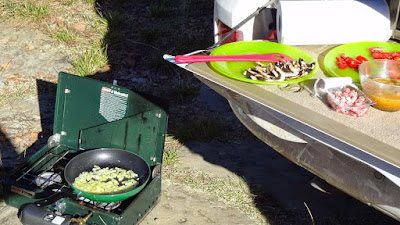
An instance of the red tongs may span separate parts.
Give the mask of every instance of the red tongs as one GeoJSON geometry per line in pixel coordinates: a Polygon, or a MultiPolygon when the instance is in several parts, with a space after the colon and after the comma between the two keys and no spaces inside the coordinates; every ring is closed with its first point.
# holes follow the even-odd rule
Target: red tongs
{"type": "Polygon", "coordinates": [[[215,56],[208,56],[196,55],[192,56],[180,55],[175,56],[175,62],[180,63],[189,63],[200,62],[221,61],[261,61],[276,62],[283,61],[290,62],[293,60],[288,56],[283,54],[277,53],[270,53],[268,54],[259,54],[241,55],[237,55],[215,56]]]}

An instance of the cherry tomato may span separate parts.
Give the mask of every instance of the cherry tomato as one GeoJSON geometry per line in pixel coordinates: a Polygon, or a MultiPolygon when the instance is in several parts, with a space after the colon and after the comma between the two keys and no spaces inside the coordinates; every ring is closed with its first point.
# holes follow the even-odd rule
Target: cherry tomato
{"type": "Polygon", "coordinates": [[[336,57],[338,67],[341,69],[344,69],[348,67],[357,69],[360,64],[364,61],[366,61],[368,60],[364,57],[360,55],[355,59],[347,56],[343,53],[341,53],[339,57],[336,57]]]}
{"type": "Polygon", "coordinates": [[[361,64],[358,60],[354,59],[351,58],[350,60],[346,61],[347,65],[352,68],[359,68],[357,67],[361,64]]]}
{"type": "Polygon", "coordinates": [[[347,63],[344,61],[345,60],[339,57],[336,57],[338,67],[341,69],[344,69],[348,67],[347,63]]]}
{"type": "Polygon", "coordinates": [[[384,59],[392,59],[391,53],[389,52],[382,52],[384,59]]]}
{"type": "Polygon", "coordinates": [[[400,55],[398,56],[393,57],[393,60],[398,61],[400,61],[400,55]]]}
{"type": "Polygon", "coordinates": [[[356,61],[357,60],[361,63],[365,61],[366,61],[368,60],[364,57],[360,55],[356,57],[356,61]]]}
{"type": "Polygon", "coordinates": [[[384,54],[383,56],[382,52],[373,52],[372,55],[373,58],[376,59],[383,59],[384,58],[384,54]]]}
{"type": "Polygon", "coordinates": [[[393,57],[391,58],[400,57],[400,52],[392,52],[391,56],[393,57]]]}
{"type": "Polygon", "coordinates": [[[379,52],[383,52],[383,49],[380,47],[372,47],[368,49],[370,53],[379,52]]]}

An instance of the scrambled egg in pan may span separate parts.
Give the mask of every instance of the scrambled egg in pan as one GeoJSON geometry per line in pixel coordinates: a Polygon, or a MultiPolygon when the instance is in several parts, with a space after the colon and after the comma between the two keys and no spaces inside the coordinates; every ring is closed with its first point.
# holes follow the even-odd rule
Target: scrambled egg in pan
{"type": "Polygon", "coordinates": [[[117,167],[113,168],[105,167],[107,168],[100,168],[99,166],[95,165],[91,172],[82,172],[75,180],[73,184],[74,187],[82,191],[93,194],[114,194],[135,186],[139,183],[139,178],[137,174],[131,170],[122,169],[117,167]]]}

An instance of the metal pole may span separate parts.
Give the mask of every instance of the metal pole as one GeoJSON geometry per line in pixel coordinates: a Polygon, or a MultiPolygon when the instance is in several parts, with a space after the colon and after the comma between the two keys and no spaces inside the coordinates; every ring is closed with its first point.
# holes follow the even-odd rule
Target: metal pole
{"type": "Polygon", "coordinates": [[[238,29],[243,25],[249,21],[251,19],[260,13],[263,9],[267,7],[276,1],[277,0],[271,0],[267,2],[267,3],[260,7],[254,12],[238,24],[232,28],[232,30],[217,42],[211,46],[206,49],[206,51],[209,51],[217,47],[224,41],[229,37],[238,29]]]}

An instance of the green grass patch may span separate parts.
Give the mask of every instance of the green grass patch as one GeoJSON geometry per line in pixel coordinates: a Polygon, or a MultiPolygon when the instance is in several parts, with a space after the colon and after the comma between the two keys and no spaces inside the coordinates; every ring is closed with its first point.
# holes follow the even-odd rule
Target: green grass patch
{"type": "Polygon", "coordinates": [[[61,4],[65,6],[71,6],[75,4],[78,0],[61,0],[61,4]]]}
{"type": "Polygon", "coordinates": [[[3,3],[2,6],[6,11],[8,13],[14,15],[16,11],[17,8],[15,2],[10,0],[8,1],[6,1],[3,6],[3,3]]]}
{"type": "Polygon", "coordinates": [[[15,1],[11,0],[0,0],[0,19],[9,19],[7,18],[15,17],[17,9],[17,7],[15,1]]]}
{"type": "Polygon", "coordinates": [[[105,36],[108,31],[108,21],[105,17],[99,16],[98,16],[94,18],[90,18],[86,19],[86,22],[90,24],[98,33],[104,36],[105,36]]]}
{"type": "Polygon", "coordinates": [[[169,136],[168,134],[165,139],[164,151],[163,158],[163,165],[168,168],[177,164],[178,162],[179,164],[179,156],[178,149],[183,146],[174,136],[169,136]]]}
{"type": "Polygon", "coordinates": [[[92,47],[77,57],[72,59],[75,73],[82,76],[91,75],[95,73],[104,66],[108,63],[107,51],[107,47],[101,47],[99,43],[95,43],[92,47]]]}
{"type": "Polygon", "coordinates": [[[93,4],[97,1],[95,0],[86,0],[86,4],[87,3],[91,5],[95,5],[93,4]]]}
{"type": "Polygon", "coordinates": [[[18,16],[36,21],[39,21],[45,18],[50,15],[49,7],[47,4],[43,3],[41,4],[34,1],[25,1],[20,4],[21,5],[16,6],[17,8],[17,12],[18,16]]]}
{"type": "Polygon", "coordinates": [[[103,35],[103,46],[107,45],[110,46],[114,46],[115,44],[123,42],[125,40],[127,31],[127,26],[129,28],[130,18],[120,13],[111,12],[104,14],[98,12],[99,17],[95,18],[91,23],[95,30],[96,30],[103,35]]]}
{"type": "Polygon", "coordinates": [[[168,149],[164,151],[163,160],[163,164],[166,166],[171,166],[179,162],[179,155],[177,151],[177,149],[168,149]]]}
{"type": "Polygon", "coordinates": [[[75,33],[68,29],[62,29],[64,30],[59,30],[51,33],[52,38],[58,41],[63,42],[69,44],[73,43],[75,42],[77,37],[75,33]]]}

